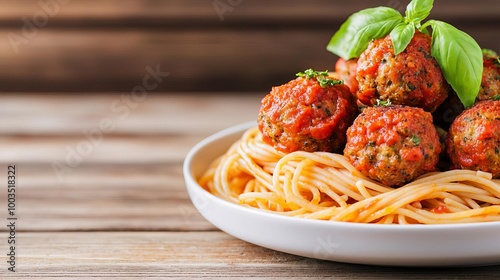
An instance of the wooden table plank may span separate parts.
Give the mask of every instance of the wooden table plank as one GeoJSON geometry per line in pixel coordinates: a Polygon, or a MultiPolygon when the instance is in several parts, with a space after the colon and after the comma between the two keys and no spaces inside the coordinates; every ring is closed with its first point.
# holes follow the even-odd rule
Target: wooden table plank
{"type": "MultiPolygon", "coordinates": [[[[30,275],[47,276],[60,276],[87,277],[92,276],[125,277],[129,276],[154,277],[179,276],[183,274],[191,277],[196,275],[199,268],[203,274],[210,273],[211,267],[230,268],[235,256],[240,261],[247,263],[256,263],[267,251],[255,246],[257,250],[252,251],[253,246],[229,237],[221,233],[203,233],[199,234],[183,233],[90,233],[83,234],[65,233],[31,234],[27,233],[20,236],[23,240],[22,250],[25,266],[20,259],[19,264],[19,276],[30,275]],[[207,247],[211,247],[207,254],[202,253],[207,247]],[[201,261],[202,265],[195,264],[201,261]]],[[[297,258],[283,254],[280,258],[276,257],[272,259],[277,263],[281,260],[296,260],[297,258]]]]}
{"type": "MultiPolygon", "coordinates": [[[[48,0],[32,1],[0,0],[0,62],[0,82],[3,91],[72,92],[128,91],[143,81],[145,67],[160,64],[163,71],[171,72],[171,78],[155,87],[157,91],[193,90],[198,91],[236,90],[245,91],[268,91],[271,86],[285,82],[297,72],[310,68],[332,70],[337,57],[326,50],[326,45],[331,37],[349,15],[361,9],[383,5],[395,8],[402,12],[408,3],[398,0],[329,1],[323,0],[297,1],[293,0],[273,1],[257,0],[251,1],[147,0],[74,0],[70,1],[48,0]]],[[[497,39],[500,7],[497,0],[476,1],[472,6],[468,0],[441,0],[435,2],[430,18],[446,21],[466,31],[484,47],[499,50],[500,46],[497,39]]]]}
{"type": "Polygon", "coordinates": [[[186,137],[182,136],[174,137],[163,136],[153,137],[121,137],[105,136],[100,140],[93,140],[82,135],[73,137],[44,137],[40,136],[35,139],[31,137],[13,137],[5,136],[0,138],[0,163],[12,163],[24,164],[28,163],[45,164],[61,164],[70,169],[85,164],[99,163],[112,164],[123,164],[132,163],[138,165],[156,163],[181,163],[189,150],[204,137],[192,136],[186,137]]]}
{"type": "MultiPolygon", "coordinates": [[[[64,279],[97,277],[104,278],[118,277],[122,279],[137,278],[167,278],[171,279],[184,278],[192,279],[197,278],[218,279],[222,278],[239,279],[255,278],[262,279],[282,279],[286,278],[307,279],[378,279],[492,279],[500,272],[500,266],[459,268],[398,268],[356,265],[316,260],[273,251],[241,241],[221,232],[115,232],[59,233],[19,233],[19,256],[17,264],[18,273],[2,274],[9,279],[14,276],[20,279],[31,277],[39,278],[64,277],[64,279]]],[[[6,257],[3,253],[0,257],[0,263],[5,263],[6,257]]],[[[6,245],[2,244],[1,250],[4,251],[6,245]]]]}
{"type": "MultiPolygon", "coordinates": [[[[23,231],[137,231],[145,230],[164,231],[189,231],[214,230],[215,228],[198,213],[189,199],[185,187],[182,171],[181,162],[176,164],[148,165],[101,165],[95,164],[83,165],[64,175],[61,181],[49,165],[27,165],[21,164],[17,165],[18,177],[17,195],[18,199],[17,214],[20,220],[18,230],[23,231]]],[[[7,192],[0,191],[0,208],[6,209],[7,192]]],[[[0,211],[0,220],[6,220],[6,211],[0,211]]],[[[0,180],[6,181],[5,173],[0,173],[0,180]]],[[[0,170],[6,170],[6,165],[0,165],[0,170]]],[[[6,231],[3,226],[0,231],[6,231]]]]}
{"type": "Polygon", "coordinates": [[[0,135],[22,135],[39,136],[43,135],[70,136],[85,139],[87,134],[97,133],[102,122],[110,122],[113,128],[106,131],[105,135],[155,135],[194,136],[203,137],[230,126],[249,121],[256,120],[261,99],[266,93],[245,93],[238,92],[222,94],[210,93],[201,94],[181,93],[149,94],[142,100],[138,101],[134,100],[130,93],[107,93],[87,95],[55,94],[5,94],[0,97],[0,135]]]}
{"type": "MultiPolygon", "coordinates": [[[[65,150],[67,146],[73,147],[86,138],[82,130],[95,128],[103,118],[117,118],[108,106],[117,96],[111,94],[88,97],[82,96],[0,95],[0,128],[0,170],[6,170],[6,163],[16,163],[18,167],[17,182],[16,274],[7,272],[7,227],[0,227],[0,279],[50,279],[131,278],[186,279],[200,278],[261,279],[385,279],[392,278],[419,279],[423,278],[444,279],[496,279],[500,272],[500,266],[472,268],[449,268],[431,269],[366,266],[330,262],[300,257],[278,252],[250,244],[223,233],[210,224],[195,210],[186,193],[182,171],[182,162],[189,148],[202,138],[228,126],[253,118],[260,99],[259,95],[227,96],[174,95],[150,96],[117,125],[116,130],[110,131],[84,160],[61,178],[53,170],[52,163],[66,158],[65,150]],[[8,126],[8,119],[16,120],[15,125],[8,126]]],[[[0,191],[0,209],[6,209],[6,191],[0,191]]],[[[6,172],[0,172],[0,182],[6,182],[6,172]]],[[[6,211],[0,211],[0,220],[6,221],[6,211]]]]}
{"type": "MultiPolygon", "coordinates": [[[[142,21],[164,19],[159,23],[163,25],[183,23],[189,24],[188,20],[204,23],[211,23],[221,22],[213,3],[220,4],[219,9],[223,10],[223,3],[229,4],[224,21],[230,24],[236,21],[251,21],[284,22],[288,23],[294,19],[306,19],[310,21],[327,23],[344,18],[361,9],[379,6],[390,6],[402,11],[406,8],[406,2],[398,1],[389,2],[385,0],[360,0],[356,1],[342,0],[333,1],[319,0],[310,0],[305,4],[298,1],[288,0],[276,1],[256,0],[249,2],[210,2],[195,0],[171,0],[167,1],[157,0],[142,1],[138,0],[73,0],[69,1],[60,1],[59,8],[47,4],[45,10],[51,12],[51,27],[72,21],[80,25],[85,25],[93,21],[117,22],[122,25],[125,19],[131,20],[133,24],[138,24],[142,21]]],[[[498,8],[496,0],[483,0],[470,6],[470,0],[441,0],[435,2],[432,17],[439,19],[459,18],[465,20],[472,18],[485,17],[497,18],[498,8]]],[[[0,12],[0,23],[7,23],[18,20],[22,17],[32,17],[35,13],[43,11],[40,3],[31,1],[7,0],[1,0],[0,4],[3,8],[0,12]]]]}
{"type": "MultiPolygon", "coordinates": [[[[92,30],[52,29],[44,29],[40,31],[27,42],[16,47],[8,39],[0,40],[0,60],[3,66],[0,70],[0,82],[3,91],[71,92],[130,91],[137,86],[141,86],[144,77],[148,74],[147,67],[170,73],[160,83],[150,87],[151,91],[255,91],[268,92],[272,86],[283,84],[293,78],[297,72],[310,68],[321,70],[333,70],[338,57],[326,50],[326,46],[338,27],[325,25],[320,28],[272,29],[244,29],[221,28],[208,32],[202,29],[180,30],[176,29],[154,30],[121,29],[112,31],[105,29],[92,30]]],[[[500,44],[496,37],[498,33],[494,23],[487,25],[472,25],[458,21],[455,25],[475,38],[481,47],[499,50],[500,44]]],[[[20,29],[0,29],[0,38],[5,38],[20,29]]]]}
{"type": "MultiPolygon", "coordinates": [[[[265,30],[248,30],[219,29],[208,32],[197,29],[184,31],[175,29],[171,30],[148,30],[122,29],[111,32],[105,29],[93,30],[82,29],[77,32],[70,29],[55,30],[44,29],[26,43],[14,48],[9,40],[0,40],[0,56],[3,66],[0,70],[0,82],[4,91],[70,92],[130,91],[136,86],[141,86],[148,66],[171,74],[150,89],[156,91],[269,91],[271,86],[278,85],[294,77],[295,73],[309,68],[332,69],[337,58],[325,48],[334,31],[329,29],[265,30]]],[[[6,38],[18,29],[0,29],[0,38],[6,38]]],[[[492,32],[482,28],[476,31],[488,34],[492,32]]],[[[490,37],[484,35],[485,40],[491,41],[490,37]]]]}
{"type": "MultiPolygon", "coordinates": [[[[213,226],[206,222],[194,208],[187,195],[182,174],[182,163],[189,149],[206,136],[229,126],[255,118],[262,97],[255,94],[247,95],[185,95],[151,95],[135,107],[126,118],[121,119],[108,107],[117,97],[113,94],[90,97],[81,96],[39,95],[7,95],[0,98],[0,110],[4,124],[0,126],[0,167],[5,169],[8,163],[18,164],[19,176],[19,215],[24,221],[19,229],[23,231],[54,231],[169,230],[214,230],[213,226]],[[98,124],[104,119],[115,119],[116,130],[97,132],[98,124]]],[[[7,192],[0,192],[0,206],[6,199],[7,192]]],[[[5,213],[0,211],[0,217],[5,217],[5,213]]]]}

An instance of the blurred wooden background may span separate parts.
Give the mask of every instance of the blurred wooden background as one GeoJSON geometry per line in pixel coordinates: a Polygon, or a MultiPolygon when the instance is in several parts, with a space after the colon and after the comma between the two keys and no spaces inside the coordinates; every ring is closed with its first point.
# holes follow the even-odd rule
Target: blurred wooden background
{"type": "MultiPolygon", "coordinates": [[[[268,92],[271,86],[281,84],[294,77],[294,73],[309,68],[332,70],[336,57],[324,49],[330,38],[348,16],[359,9],[383,5],[403,11],[409,1],[391,0],[336,0],[282,1],[251,0],[82,0],[0,0],[0,92],[83,92],[128,91],[142,82],[147,66],[171,73],[166,80],[153,90],[160,92],[179,91],[251,91],[268,92]]],[[[436,0],[434,9],[430,17],[446,21],[471,34],[481,46],[500,51],[500,0],[436,0]]]]}

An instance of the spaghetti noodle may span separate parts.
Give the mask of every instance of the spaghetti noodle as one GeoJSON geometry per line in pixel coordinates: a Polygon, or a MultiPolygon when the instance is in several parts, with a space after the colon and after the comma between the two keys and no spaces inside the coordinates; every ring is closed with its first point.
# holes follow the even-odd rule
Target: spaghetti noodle
{"type": "Polygon", "coordinates": [[[199,181],[200,185],[213,194],[229,201],[246,206],[270,211],[284,215],[314,219],[364,223],[401,224],[431,224],[500,221],[500,180],[494,180],[490,173],[466,170],[456,170],[428,173],[399,188],[391,188],[369,179],[354,168],[342,155],[323,152],[303,152],[283,153],[264,143],[258,128],[253,128],[246,131],[240,140],[233,144],[226,154],[215,160],[199,181]]]}

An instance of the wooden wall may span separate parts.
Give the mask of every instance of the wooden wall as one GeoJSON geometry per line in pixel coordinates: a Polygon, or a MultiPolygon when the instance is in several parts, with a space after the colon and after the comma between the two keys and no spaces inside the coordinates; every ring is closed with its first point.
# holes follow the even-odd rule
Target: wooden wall
{"type": "MultiPolygon", "coordinates": [[[[128,91],[142,82],[148,66],[170,74],[154,91],[268,91],[271,86],[283,83],[294,77],[295,73],[310,67],[318,69],[333,69],[336,57],[325,49],[329,39],[347,17],[359,9],[381,5],[394,7],[402,12],[409,1],[389,0],[312,0],[306,1],[290,0],[274,1],[258,0],[142,0],[0,0],[0,92],[83,92],[128,91]]],[[[500,0],[436,0],[431,18],[444,20],[471,34],[481,46],[500,50],[500,0]]]]}

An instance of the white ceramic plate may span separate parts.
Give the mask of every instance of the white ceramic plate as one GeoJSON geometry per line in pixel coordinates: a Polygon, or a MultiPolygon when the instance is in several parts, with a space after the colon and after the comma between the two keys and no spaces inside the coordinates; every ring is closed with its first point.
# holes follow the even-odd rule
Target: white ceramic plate
{"type": "Polygon", "coordinates": [[[183,169],[188,193],[194,205],[207,220],[220,229],[235,237],[254,244],[279,251],[306,257],[342,262],[362,264],[399,266],[444,266],[489,265],[500,263],[500,222],[442,225],[383,225],[311,220],[284,216],[237,205],[214,196],[203,189],[195,180],[206,170],[210,162],[227,151],[230,145],[240,138],[245,130],[257,124],[254,122],[249,122],[222,131],[207,138],[192,148],[185,160],[183,169]]]}

